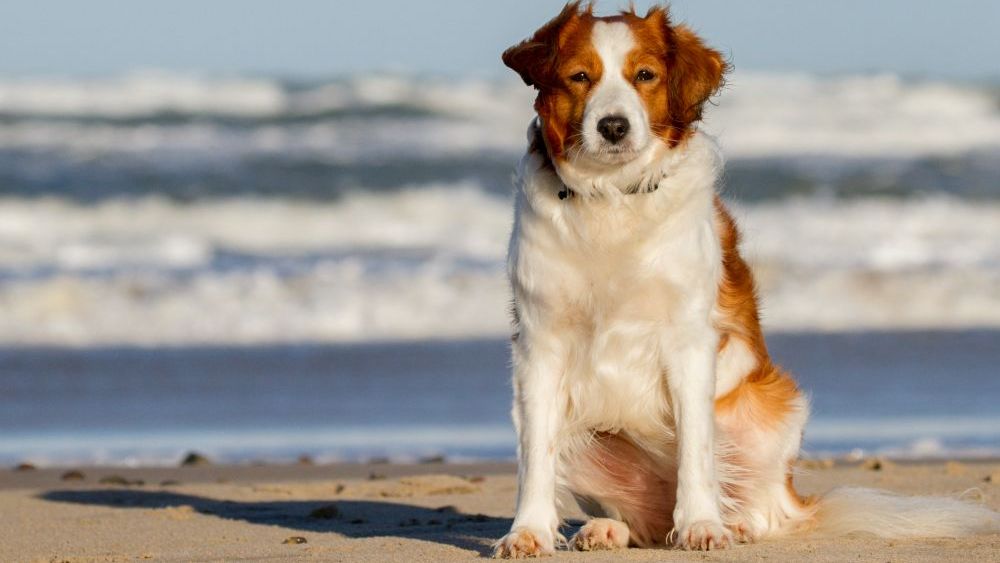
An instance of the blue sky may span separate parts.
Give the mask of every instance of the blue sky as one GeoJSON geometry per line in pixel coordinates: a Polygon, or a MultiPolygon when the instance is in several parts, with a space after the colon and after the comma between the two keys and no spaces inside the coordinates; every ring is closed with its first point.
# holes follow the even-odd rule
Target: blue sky
{"type": "MultiPolygon", "coordinates": [[[[0,75],[112,74],[138,69],[164,69],[222,73],[271,73],[307,77],[371,71],[493,75],[503,72],[498,54],[558,11],[563,0],[365,0],[172,0],[152,3],[133,0],[10,0],[0,4],[0,75]]],[[[889,71],[910,75],[970,78],[997,78],[1000,55],[1000,0],[752,0],[678,0],[673,3],[675,16],[692,24],[716,46],[730,53],[738,69],[807,71],[825,73],[889,71]]],[[[602,1],[598,9],[609,12],[627,3],[623,1],[602,1]]],[[[650,1],[636,1],[644,9],[650,1]]]]}

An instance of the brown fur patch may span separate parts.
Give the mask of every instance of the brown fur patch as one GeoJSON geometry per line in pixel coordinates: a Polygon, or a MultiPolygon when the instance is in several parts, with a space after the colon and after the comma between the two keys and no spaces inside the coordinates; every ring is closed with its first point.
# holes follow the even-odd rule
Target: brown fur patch
{"type": "Polygon", "coordinates": [[[570,2],[555,18],[544,25],[529,39],[505,51],[502,58],[505,64],[517,72],[527,84],[540,90],[535,102],[535,109],[542,121],[543,136],[551,158],[562,158],[579,133],[586,101],[593,85],[599,81],[603,69],[599,57],[590,42],[591,30],[596,19],[593,15],[592,6],[582,7],[580,2],[570,2]],[[575,82],[570,78],[582,71],[590,77],[589,83],[575,82]]]}
{"type": "MultiPolygon", "coordinates": [[[[739,253],[740,235],[734,220],[719,197],[715,200],[717,224],[722,252],[723,274],[717,299],[717,308],[721,314],[716,326],[720,335],[720,342],[728,342],[733,339],[740,339],[752,350],[756,360],[756,368],[750,373],[731,391],[715,402],[716,417],[737,417],[744,424],[777,429],[798,405],[801,394],[795,381],[771,360],[760,324],[757,294],[752,272],[739,253]]],[[[806,502],[795,492],[790,471],[786,485],[791,496],[802,504],[806,502]]]]}
{"type": "Polygon", "coordinates": [[[759,426],[766,428],[779,428],[796,407],[800,394],[795,382],[777,367],[770,363],[762,368],[758,368],[731,391],[716,401],[715,408],[717,416],[734,416],[745,424],[759,426]]]}
{"type": "Polygon", "coordinates": [[[715,199],[717,227],[722,251],[722,260],[723,272],[717,296],[717,308],[722,315],[715,325],[720,335],[720,341],[727,341],[731,338],[738,338],[744,341],[754,353],[759,367],[764,371],[770,362],[765,340],[760,327],[757,292],[752,272],[739,253],[740,235],[734,220],[719,197],[715,199]]]}

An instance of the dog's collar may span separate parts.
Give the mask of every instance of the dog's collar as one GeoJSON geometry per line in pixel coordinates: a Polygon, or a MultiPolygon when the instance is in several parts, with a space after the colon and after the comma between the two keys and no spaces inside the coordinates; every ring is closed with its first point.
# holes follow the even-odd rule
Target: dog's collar
{"type": "MultiPolygon", "coordinates": [[[[645,189],[641,189],[642,184],[640,183],[631,187],[622,193],[627,195],[646,194],[656,192],[659,187],[658,183],[645,186],[645,189]]],[[[576,192],[563,184],[561,188],[558,192],[558,196],[560,200],[565,200],[575,196],[576,192]]]]}

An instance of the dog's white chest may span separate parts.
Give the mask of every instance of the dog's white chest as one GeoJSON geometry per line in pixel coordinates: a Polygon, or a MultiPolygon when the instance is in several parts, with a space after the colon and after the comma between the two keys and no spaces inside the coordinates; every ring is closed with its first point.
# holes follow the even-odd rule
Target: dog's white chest
{"type": "Polygon", "coordinates": [[[571,423],[601,430],[655,433],[669,420],[669,399],[664,381],[665,340],[671,321],[689,317],[681,310],[705,299],[704,294],[714,292],[716,275],[713,261],[715,238],[710,217],[668,221],[653,214],[639,198],[651,199],[655,194],[633,196],[626,204],[570,202],[556,220],[529,213],[519,218],[511,267],[518,302],[523,302],[525,330],[539,330],[559,340],[568,359],[563,380],[571,423]]]}
{"type": "Polygon", "coordinates": [[[610,192],[559,199],[562,181],[530,154],[522,163],[516,217],[508,264],[521,336],[518,344],[527,351],[548,349],[547,357],[557,358],[569,426],[644,433],[661,431],[671,405],[666,384],[667,358],[678,335],[693,334],[707,324],[715,304],[720,272],[721,252],[715,227],[714,186],[717,156],[710,143],[697,141],[685,157],[666,162],[656,192],[628,194],[610,192]],[[690,332],[684,325],[696,319],[690,332]]]}

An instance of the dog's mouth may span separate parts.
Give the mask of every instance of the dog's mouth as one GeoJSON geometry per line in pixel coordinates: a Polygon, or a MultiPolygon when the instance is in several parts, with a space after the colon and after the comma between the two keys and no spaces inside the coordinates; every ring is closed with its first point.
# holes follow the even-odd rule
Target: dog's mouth
{"type": "Polygon", "coordinates": [[[595,135],[588,135],[582,140],[578,155],[594,164],[605,165],[620,165],[628,162],[640,156],[648,147],[648,142],[646,138],[638,133],[629,133],[626,137],[613,142],[595,135]]]}
{"type": "Polygon", "coordinates": [[[614,145],[610,146],[602,147],[604,153],[610,156],[616,157],[621,156],[633,156],[639,152],[630,146],[614,145]]]}
{"type": "Polygon", "coordinates": [[[602,144],[597,150],[589,151],[585,153],[588,158],[596,163],[607,164],[621,164],[636,158],[641,152],[630,144],[626,145],[622,144],[602,144]]]}

